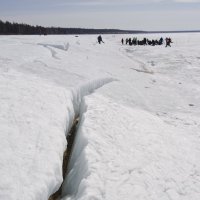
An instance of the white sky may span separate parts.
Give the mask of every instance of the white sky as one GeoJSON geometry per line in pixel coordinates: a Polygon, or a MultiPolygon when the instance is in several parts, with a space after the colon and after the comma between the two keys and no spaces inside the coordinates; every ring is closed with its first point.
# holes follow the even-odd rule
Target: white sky
{"type": "Polygon", "coordinates": [[[200,0],[122,0],[55,0],[6,0],[0,0],[0,19],[5,20],[28,23],[34,25],[52,26],[71,27],[94,28],[117,28],[122,29],[145,30],[200,30],[200,25],[199,21],[200,17],[200,0]]]}

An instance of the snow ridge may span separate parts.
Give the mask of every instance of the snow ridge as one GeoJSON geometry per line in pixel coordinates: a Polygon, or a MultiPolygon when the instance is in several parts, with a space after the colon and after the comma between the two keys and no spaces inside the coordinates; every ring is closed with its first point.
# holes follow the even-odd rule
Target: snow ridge
{"type": "Polygon", "coordinates": [[[0,191],[0,199],[12,200],[17,199],[36,200],[47,200],[49,196],[58,190],[63,180],[62,175],[62,169],[63,153],[66,148],[66,136],[72,126],[74,118],[79,115],[79,106],[83,96],[88,94],[96,89],[113,80],[112,78],[100,78],[96,80],[90,81],[73,89],[66,89],[55,84],[44,80],[38,77],[16,71],[12,69],[8,72],[2,72],[0,75],[1,90],[0,107],[0,115],[1,133],[0,138],[1,142],[0,163],[0,185],[2,189],[0,191]]]}
{"type": "MultiPolygon", "coordinates": [[[[73,124],[74,119],[78,117],[81,117],[84,112],[83,108],[86,109],[86,107],[81,106],[85,104],[82,103],[83,98],[88,95],[92,93],[97,89],[105,85],[106,84],[111,82],[115,80],[116,79],[110,78],[97,78],[99,79],[92,80],[86,83],[75,88],[71,89],[70,94],[71,92],[71,101],[73,105],[73,108],[68,108],[68,114],[66,128],[66,137],[69,132],[73,124]]],[[[49,194],[53,194],[55,191],[54,189],[54,191],[49,194]]],[[[56,188],[58,188],[57,186],[56,188]]]]}
{"type": "Polygon", "coordinates": [[[80,111],[80,108],[82,100],[83,97],[88,95],[92,93],[97,89],[103,86],[108,83],[118,80],[113,78],[107,77],[103,77],[105,78],[100,78],[93,80],[90,81],[82,85],[72,89],[71,90],[73,98],[73,100],[72,100],[75,113],[76,116],[78,116],[80,111]]]}
{"type": "MultiPolygon", "coordinates": [[[[79,117],[82,124],[84,120],[84,118],[83,114],[85,113],[87,109],[87,105],[85,104],[84,97],[91,94],[97,89],[103,86],[108,83],[113,82],[111,81],[116,81],[116,79],[110,78],[101,78],[94,80],[90,81],[85,84],[71,90],[73,99],[72,102],[73,102],[74,114],[75,114],[74,117],[75,118],[79,117]]],[[[77,138],[79,144],[76,144],[75,154],[81,154],[82,151],[86,145],[87,141],[88,140],[84,140],[85,139],[80,136],[77,138]]],[[[76,190],[78,187],[78,186],[83,178],[82,176],[78,176],[73,183],[76,182],[76,183],[72,188],[76,190]]],[[[65,196],[67,192],[68,194],[68,189],[66,189],[66,184],[69,182],[65,180],[63,183],[62,192],[62,196],[65,196]]],[[[87,164],[85,164],[85,160],[81,159],[83,163],[78,166],[85,166],[86,168],[87,164]]],[[[77,160],[73,160],[71,161],[70,159],[70,164],[72,167],[77,160]]],[[[72,159],[75,158],[75,159],[79,156],[76,155],[75,157],[74,154],[72,159]]],[[[70,124],[74,123],[73,122],[73,119],[72,117],[70,124]]],[[[68,126],[68,131],[70,130],[71,126],[68,126]]],[[[69,165],[68,169],[70,170],[71,168],[69,165]]],[[[80,173],[83,175],[85,175],[85,173],[80,173]]],[[[85,171],[87,169],[81,169],[85,171]]],[[[66,174],[66,178],[67,180],[67,176],[66,174]]],[[[80,123],[79,126],[81,126],[80,123]]]]}

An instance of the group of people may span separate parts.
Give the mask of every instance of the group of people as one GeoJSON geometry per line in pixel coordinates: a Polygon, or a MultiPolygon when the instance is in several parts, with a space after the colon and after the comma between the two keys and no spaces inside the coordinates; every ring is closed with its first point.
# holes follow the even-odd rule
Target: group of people
{"type": "MultiPolygon", "coordinates": [[[[150,40],[147,38],[143,38],[142,40],[138,40],[137,37],[133,37],[133,39],[131,38],[126,38],[125,41],[122,37],[121,42],[123,46],[124,44],[132,46],[133,45],[149,45],[153,46],[158,45],[163,45],[164,43],[164,39],[161,37],[158,41],[157,39],[153,40],[155,39],[150,40]]],[[[171,47],[171,43],[173,43],[170,37],[167,37],[165,40],[165,45],[166,43],[165,47],[171,47]]],[[[100,34],[97,38],[97,40],[99,44],[104,43],[104,42],[101,35],[100,34]]]]}
{"type": "MultiPolygon", "coordinates": [[[[133,37],[133,39],[131,38],[126,38],[125,41],[122,37],[121,41],[122,45],[124,44],[128,45],[127,44],[131,46],[132,45],[149,45],[153,46],[158,45],[163,45],[164,43],[164,39],[162,37],[158,40],[156,39],[155,41],[154,39],[152,40],[146,39],[148,38],[143,38],[143,40],[138,40],[137,37],[133,37]]],[[[167,38],[165,39],[166,43],[165,42],[167,48],[167,46],[168,46],[172,47],[171,46],[172,41],[171,38],[167,38]]]]}

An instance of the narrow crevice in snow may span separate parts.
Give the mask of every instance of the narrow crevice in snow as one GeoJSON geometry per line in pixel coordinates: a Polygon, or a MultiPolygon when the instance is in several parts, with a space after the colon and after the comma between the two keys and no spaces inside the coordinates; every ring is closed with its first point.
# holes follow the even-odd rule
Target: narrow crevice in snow
{"type": "Polygon", "coordinates": [[[84,136],[82,133],[82,127],[85,120],[85,118],[84,114],[85,114],[87,110],[87,106],[85,102],[85,98],[83,98],[81,102],[80,108],[80,112],[79,123],[76,130],[76,137],[74,141],[74,147],[71,153],[72,153],[68,164],[69,164],[67,173],[62,185],[62,199],[60,200],[63,200],[68,197],[72,197],[78,193],[79,188],[81,181],[86,177],[84,176],[88,173],[84,173],[88,171],[87,161],[85,158],[85,154],[84,150],[88,143],[88,141],[84,136]]]}
{"type": "MultiPolygon", "coordinates": [[[[73,124],[71,129],[67,135],[67,147],[63,155],[63,160],[62,171],[63,179],[64,181],[67,172],[69,160],[70,160],[71,154],[73,147],[74,140],[76,135],[76,130],[79,119],[79,117],[78,117],[74,119],[73,124]]],[[[61,196],[62,188],[63,183],[62,183],[59,189],[53,194],[49,197],[49,200],[59,200],[61,196]]]]}
{"type": "Polygon", "coordinates": [[[67,174],[70,170],[70,161],[72,152],[75,145],[75,140],[78,128],[78,123],[80,118],[81,119],[82,118],[82,114],[86,112],[86,107],[83,100],[85,96],[92,94],[95,90],[105,85],[106,84],[116,80],[117,79],[109,78],[98,78],[100,79],[93,80],[89,82],[71,90],[72,95],[72,99],[71,99],[73,106],[73,114],[70,116],[74,116],[74,119],[72,124],[70,127],[70,121],[67,126],[67,130],[69,130],[66,135],[67,143],[67,148],[64,153],[63,156],[63,163],[62,170],[63,178],[63,182],[60,187],[55,193],[50,196],[48,200],[60,200],[64,193],[63,190],[65,191],[65,187],[64,184],[68,181],[67,178],[67,174]]]}

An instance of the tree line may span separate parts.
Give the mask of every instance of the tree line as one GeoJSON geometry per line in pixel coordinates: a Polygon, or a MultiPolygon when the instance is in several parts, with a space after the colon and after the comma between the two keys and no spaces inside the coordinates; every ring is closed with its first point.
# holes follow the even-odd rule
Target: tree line
{"type": "Polygon", "coordinates": [[[127,30],[111,29],[95,29],[75,28],[70,28],[52,27],[34,26],[22,23],[17,23],[13,22],[13,23],[7,21],[3,22],[4,21],[0,20],[0,34],[3,35],[18,35],[16,34],[23,35],[38,35],[57,34],[116,34],[135,33],[143,33],[143,31],[131,31],[127,30]]]}

